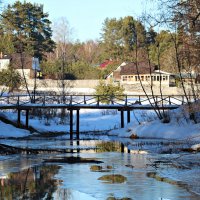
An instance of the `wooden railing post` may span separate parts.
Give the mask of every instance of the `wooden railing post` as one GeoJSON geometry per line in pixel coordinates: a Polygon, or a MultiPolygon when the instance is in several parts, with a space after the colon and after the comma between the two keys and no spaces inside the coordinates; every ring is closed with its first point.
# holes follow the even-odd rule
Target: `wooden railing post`
{"type": "Polygon", "coordinates": [[[127,105],[128,99],[126,94],[125,105],[126,107],[127,105]]]}
{"type": "Polygon", "coordinates": [[[72,95],[70,95],[70,105],[72,105],[72,95]]]}
{"type": "Polygon", "coordinates": [[[171,105],[171,97],[169,95],[169,105],[171,105]]]}
{"type": "Polygon", "coordinates": [[[45,106],[45,104],[46,98],[44,94],[43,99],[43,106],[45,106]]]}
{"type": "Polygon", "coordinates": [[[18,95],[17,104],[19,107],[19,102],[20,100],[18,95]]]}
{"type": "Polygon", "coordinates": [[[84,104],[86,104],[86,98],[84,94],[84,104]]]}
{"type": "Polygon", "coordinates": [[[98,94],[97,99],[97,106],[99,106],[99,103],[100,99],[98,94]]]}

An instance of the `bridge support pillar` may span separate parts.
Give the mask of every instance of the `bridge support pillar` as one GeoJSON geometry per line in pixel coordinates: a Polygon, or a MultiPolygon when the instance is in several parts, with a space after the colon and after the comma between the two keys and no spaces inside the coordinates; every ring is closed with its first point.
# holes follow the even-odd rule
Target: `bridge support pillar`
{"type": "Polygon", "coordinates": [[[73,140],[73,110],[70,110],[70,140],[73,140]]]}
{"type": "MultiPolygon", "coordinates": [[[[78,109],[76,115],[76,139],[79,140],[79,130],[80,124],[79,121],[80,123],[79,119],[81,119],[79,117],[80,113],[78,109]]],[[[79,142],[80,141],[77,141],[77,146],[79,142]]]]}
{"type": "Polygon", "coordinates": [[[21,110],[20,109],[16,110],[18,111],[17,124],[18,127],[20,127],[21,123],[21,110]]]}
{"type": "Polygon", "coordinates": [[[127,123],[130,123],[130,110],[127,110],[127,123]]]}
{"type": "Polygon", "coordinates": [[[121,153],[125,153],[124,152],[125,147],[123,143],[121,143],[121,153]]]}
{"type": "Polygon", "coordinates": [[[121,110],[121,128],[124,128],[124,112],[125,111],[121,110]]]}
{"type": "Polygon", "coordinates": [[[26,128],[28,128],[29,124],[29,110],[26,110],[26,128]]]}

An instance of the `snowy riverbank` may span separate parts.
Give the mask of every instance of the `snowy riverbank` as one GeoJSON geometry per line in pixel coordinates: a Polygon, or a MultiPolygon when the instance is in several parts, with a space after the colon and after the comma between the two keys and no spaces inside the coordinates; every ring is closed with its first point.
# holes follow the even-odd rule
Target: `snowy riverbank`
{"type": "MultiPolygon", "coordinates": [[[[108,135],[115,136],[122,138],[129,138],[134,135],[138,136],[139,138],[160,139],[171,139],[200,141],[200,123],[195,124],[195,123],[187,119],[183,110],[180,109],[175,110],[169,112],[170,119],[170,123],[163,123],[157,119],[153,111],[140,111],[136,110],[131,112],[131,122],[124,127],[126,128],[120,128],[120,112],[113,110],[114,111],[104,110],[90,110],[84,109],[80,110],[80,132],[108,132],[108,135]]],[[[29,125],[41,133],[44,132],[62,132],[68,134],[69,132],[69,122],[67,118],[62,122],[59,117],[47,118],[49,119],[39,116],[37,117],[30,117],[29,121],[29,125]]],[[[30,134],[28,131],[21,129],[14,128],[13,126],[4,124],[2,121],[1,124],[0,137],[21,137],[26,136],[30,134]]],[[[9,112],[1,112],[0,115],[12,121],[17,121],[17,113],[9,112]]],[[[25,114],[22,113],[21,118],[21,122],[25,125],[25,114]]],[[[76,126],[75,117],[74,118],[74,130],[76,130],[76,126]]],[[[125,116],[125,123],[126,121],[126,114],[125,116]]]]}
{"type": "MultiPolygon", "coordinates": [[[[120,115],[117,111],[95,110],[81,110],[80,115],[80,130],[85,132],[94,131],[90,138],[94,138],[96,132],[101,131],[108,132],[102,137],[109,141],[109,137],[113,137],[122,142],[125,142],[133,151],[136,146],[135,143],[144,142],[135,140],[127,139],[134,134],[141,138],[144,138],[152,144],[157,142],[160,139],[179,140],[189,144],[193,141],[189,147],[199,148],[200,132],[200,124],[195,124],[181,116],[182,110],[171,111],[170,114],[171,119],[170,123],[161,123],[156,117],[153,112],[135,111],[131,113],[131,123],[127,124],[122,130],[120,127],[120,115]]],[[[191,190],[200,194],[199,187],[200,177],[195,175],[199,174],[199,167],[200,153],[194,154],[189,153],[183,154],[179,152],[172,152],[172,154],[160,154],[159,157],[149,154],[150,157],[154,160],[161,159],[172,160],[182,164],[180,165],[186,168],[174,168],[170,170],[161,168],[158,168],[158,173],[163,177],[167,177],[173,180],[185,182],[191,190]]],[[[29,125],[36,129],[42,136],[42,132],[54,131],[57,132],[66,132],[66,135],[62,136],[62,138],[69,138],[69,125],[66,120],[66,124],[60,124],[59,118],[54,118],[47,121],[45,118],[31,117],[29,125]]],[[[32,135],[29,131],[16,128],[11,125],[0,122],[0,138],[13,137],[18,138],[32,135]]],[[[9,112],[1,112],[1,115],[15,122],[17,118],[17,113],[9,112]]],[[[22,123],[25,123],[25,115],[21,114],[21,119],[22,123]]],[[[162,147],[159,145],[150,147],[157,149],[162,147]]],[[[96,136],[95,139],[99,137],[100,136],[96,136]]],[[[6,139],[4,139],[5,143],[6,139]]],[[[75,130],[75,123],[74,128],[75,130]]]]}

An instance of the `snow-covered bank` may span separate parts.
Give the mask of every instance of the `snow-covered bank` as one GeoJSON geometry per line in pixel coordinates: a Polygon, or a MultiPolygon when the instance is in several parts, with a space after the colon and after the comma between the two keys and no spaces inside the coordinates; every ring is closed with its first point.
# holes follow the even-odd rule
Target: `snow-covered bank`
{"type": "Polygon", "coordinates": [[[26,130],[21,129],[13,127],[14,126],[5,123],[1,121],[0,122],[0,138],[14,137],[15,138],[25,137],[30,135],[30,132],[26,130]]]}
{"type": "MultiPolygon", "coordinates": [[[[172,111],[169,111],[168,113],[170,121],[169,123],[163,123],[162,121],[152,117],[147,120],[138,116],[138,122],[140,123],[131,123],[124,128],[122,129],[111,130],[108,134],[110,135],[114,135],[120,137],[128,137],[135,136],[141,138],[162,139],[189,140],[196,141],[200,141],[200,123],[195,123],[191,120],[189,119],[188,114],[185,110],[184,106],[172,111]]],[[[148,116],[148,111],[147,114],[148,116]]],[[[197,147],[196,145],[195,148],[197,147]]]]}
{"type": "Polygon", "coordinates": [[[113,135],[121,137],[130,137],[133,135],[135,135],[141,138],[152,138],[173,139],[195,139],[200,140],[200,124],[189,124],[179,125],[176,123],[163,123],[159,120],[154,120],[156,121],[148,122],[143,122],[142,124],[138,125],[128,125],[126,128],[113,130],[109,132],[109,135],[113,135]]]}
{"type": "MultiPolygon", "coordinates": [[[[126,128],[120,128],[120,113],[117,111],[99,110],[95,110],[82,109],[80,112],[80,132],[89,132],[94,131],[94,132],[111,130],[107,135],[122,137],[131,137],[133,134],[141,138],[172,139],[178,139],[183,140],[187,139],[196,140],[200,140],[200,123],[196,124],[190,121],[184,119],[184,117],[180,113],[184,114],[180,108],[175,111],[170,111],[169,114],[171,119],[169,123],[163,123],[155,117],[155,115],[150,111],[131,111],[131,122],[124,127],[126,128]]],[[[64,132],[69,133],[69,123],[67,120],[63,123],[60,123],[60,117],[55,117],[48,120],[41,116],[39,117],[30,117],[29,121],[29,125],[40,132],[64,132]]],[[[21,135],[28,134],[28,131],[17,129],[11,126],[12,125],[7,125],[1,122],[2,129],[0,131],[0,136],[16,136],[15,130],[23,134],[21,135]]],[[[2,112],[1,115],[13,121],[17,121],[17,113],[9,112],[2,112]]],[[[23,113],[21,116],[21,122],[25,125],[25,116],[23,113]]],[[[76,112],[74,118],[74,130],[76,130],[76,112]]],[[[125,116],[125,123],[126,121],[126,114],[125,116]]]]}

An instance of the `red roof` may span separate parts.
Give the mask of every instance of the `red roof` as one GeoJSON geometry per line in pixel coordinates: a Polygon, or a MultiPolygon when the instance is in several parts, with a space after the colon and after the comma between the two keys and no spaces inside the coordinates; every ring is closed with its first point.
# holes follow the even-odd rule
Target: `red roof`
{"type": "Polygon", "coordinates": [[[100,64],[100,68],[103,69],[107,67],[108,65],[113,63],[114,62],[110,60],[106,60],[106,61],[100,64]]]}

